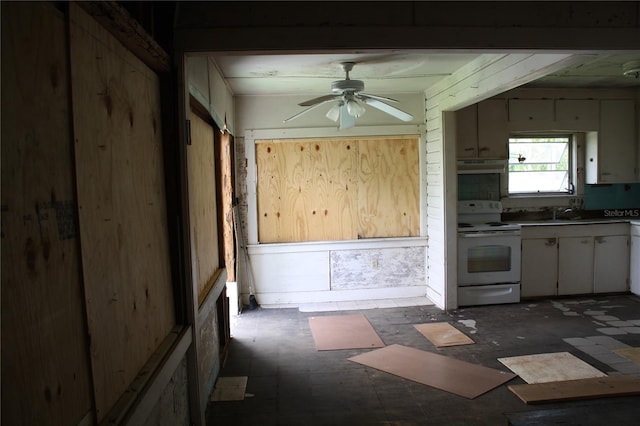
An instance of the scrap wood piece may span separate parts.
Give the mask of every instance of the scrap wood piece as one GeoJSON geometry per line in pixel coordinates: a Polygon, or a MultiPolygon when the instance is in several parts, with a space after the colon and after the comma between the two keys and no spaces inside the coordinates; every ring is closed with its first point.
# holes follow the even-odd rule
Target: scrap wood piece
{"type": "Polygon", "coordinates": [[[534,404],[550,402],[565,401],[584,399],[591,399],[603,397],[608,397],[640,395],[640,378],[632,376],[608,376],[602,377],[532,384],[525,384],[509,385],[508,389],[518,396],[522,401],[528,404],[534,404]]]}
{"type": "Polygon", "coordinates": [[[345,315],[313,317],[309,318],[309,323],[313,337],[317,350],[365,349],[378,348],[384,347],[385,345],[364,314],[356,314],[354,315],[345,315]]]}
{"type": "Polygon", "coordinates": [[[248,380],[248,376],[240,376],[238,377],[220,377],[218,378],[213,392],[211,396],[211,401],[230,401],[245,400],[245,392],[248,380]]]}
{"type": "Polygon", "coordinates": [[[447,322],[439,322],[435,323],[415,324],[414,327],[437,347],[443,347],[461,345],[474,344],[475,342],[469,337],[447,322]]]}
{"type": "Polygon", "coordinates": [[[471,399],[475,398],[503,384],[516,377],[514,374],[474,364],[437,354],[405,346],[395,344],[349,358],[348,360],[374,368],[406,379],[471,399]]]}
{"type": "Polygon", "coordinates": [[[626,348],[614,349],[613,352],[623,357],[628,359],[633,362],[637,364],[640,364],[640,348],[632,347],[630,348],[626,348]]]}
{"type": "Polygon", "coordinates": [[[537,354],[502,358],[498,358],[499,361],[519,376],[529,384],[581,379],[606,376],[606,374],[576,357],[568,352],[553,353],[537,354]]]}

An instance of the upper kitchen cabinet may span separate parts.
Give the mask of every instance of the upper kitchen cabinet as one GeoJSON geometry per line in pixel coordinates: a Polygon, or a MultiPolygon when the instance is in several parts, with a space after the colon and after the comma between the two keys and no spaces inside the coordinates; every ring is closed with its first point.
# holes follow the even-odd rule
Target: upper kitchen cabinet
{"type": "Polygon", "coordinates": [[[551,99],[509,99],[508,104],[508,119],[512,127],[515,125],[519,130],[538,130],[545,127],[554,122],[554,101],[551,99]]]}
{"type": "Polygon", "coordinates": [[[478,105],[474,104],[456,112],[457,146],[457,157],[466,159],[471,158],[476,158],[478,154],[478,129],[477,106],[478,105]]]}
{"type": "Polygon", "coordinates": [[[457,159],[483,158],[498,159],[508,159],[508,151],[507,109],[505,100],[487,100],[460,110],[456,113],[457,139],[457,159]]]}
{"type": "Polygon", "coordinates": [[[599,129],[599,100],[585,100],[559,99],[555,101],[555,118],[558,129],[590,131],[599,129]]]}
{"type": "Polygon", "coordinates": [[[635,101],[631,99],[621,100],[600,100],[599,132],[587,132],[586,149],[586,183],[590,184],[611,183],[628,183],[637,181],[636,158],[635,111],[635,101]]]}

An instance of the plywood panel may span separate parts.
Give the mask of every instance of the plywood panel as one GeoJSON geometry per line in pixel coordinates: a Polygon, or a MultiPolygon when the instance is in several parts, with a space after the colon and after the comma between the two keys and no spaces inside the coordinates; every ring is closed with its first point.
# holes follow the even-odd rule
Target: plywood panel
{"type": "Polygon", "coordinates": [[[191,143],[187,151],[189,190],[189,210],[191,227],[192,265],[193,278],[197,283],[199,304],[203,301],[212,285],[220,265],[220,258],[218,240],[217,205],[216,194],[216,178],[213,127],[193,112],[190,114],[191,128],[191,143]]]}
{"type": "Polygon", "coordinates": [[[350,140],[314,139],[286,141],[261,141],[256,146],[256,154],[258,170],[258,205],[259,237],[261,242],[283,242],[352,239],[356,237],[355,216],[356,184],[355,180],[356,160],[356,145],[350,140]]]}
{"type": "Polygon", "coordinates": [[[410,236],[419,236],[419,168],[418,139],[414,138],[369,139],[359,141],[359,159],[358,216],[360,220],[359,238],[410,236]]]}
{"type": "Polygon", "coordinates": [[[234,185],[233,172],[233,141],[232,137],[229,133],[225,133],[221,138],[219,146],[220,148],[220,170],[221,203],[223,219],[222,221],[223,227],[222,231],[224,243],[224,260],[227,273],[227,280],[230,282],[236,282],[235,269],[235,247],[233,231],[234,227],[233,222],[233,199],[234,195],[233,190],[234,185]]]}
{"type": "Polygon", "coordinates": [[[266,140],[256,141],[258,221],[259,239],[261,243],[339,240],[376,237],[419,236],[419,161],[417,137],[385,137],[369,139],[354,138],[279,140],[266,140]]]}
{"type": "Polygon", "coordinates": [[[354,315],[346,315],[311,317],[309,319],[309,323],[316,349],[320,351],[331,350],[356,349],[368,349],[385,347],[384,343],[370,323],[364,314],[356,314],[354,315]]]}
{"type": "Polygon", "coordinates": [[[463,333],[448,323],[444,322],[438,322],[436,323],[415,324],[414,327],[437,347],[443,347],[461,345],[474,344],[475,342],[463,333]]]}
{"type": "Polygon", "coordinates": [[[99,422],[131,382],[149,357],[167,335],[175,323],[168,242],[161,131],[159,86],[158,77],[72,2],[70,8],[70,40],[78,203],[88,326],[91,337],[91,354],[97,416],[99,422]]]}
{"type": "Polygon", "coordinates": [[[347,359],[391,374],[471,399],[475,398],[501,385],[514,378],[514,374],[508,373],[429,352],[395,344],[349,358],[347,359]]]}
{"type": "Polygon", "coordinates": [[[543,383],[511,385],[508,388],[524,402],[530,404],[575,400],[634,395],[640,395],[640,379],[632,376],[613,376],[609,377],[601,377],[543,383]]]}
{"type": "Polygon", "coordinates": [[[48,3],[28,2],[2,2],[2,47],[2,128],[1,132],[2,154],[2,267],[2,423],[9,425],[76,425],[91,409],[90,368],[83,310],[82,282],[76,221],[77,207],[74,188],[72,139],[70,121],[66,28],[64,16],[48,3]]]}

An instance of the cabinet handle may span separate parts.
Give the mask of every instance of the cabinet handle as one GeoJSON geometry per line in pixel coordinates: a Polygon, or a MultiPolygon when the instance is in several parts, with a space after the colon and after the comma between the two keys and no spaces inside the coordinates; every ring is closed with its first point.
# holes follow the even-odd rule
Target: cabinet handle
{"type": "Polygon", "coordinates": [[[556,244],[556,238],[549,238],[545,244],[547,246],[555,246],[556,244]]]}
{"type": "Polygon", "coordinates": [[[475,148],[469,147],[467,148],[465,148],[464,151],[475,151],[475,148]]]}
{"type": "Polygon", "coordinates": [[[489,148],[487,147],[480,147],[479,150],[480,152],[485,151],[489,151],[489,148]]]}
{"type": "Polygon", "coordinates": [[[595,242],[599,244],[601,244],[605,242],[605,238],[601,236],[597,236],[596,238],[595,236],[595,242]]]}

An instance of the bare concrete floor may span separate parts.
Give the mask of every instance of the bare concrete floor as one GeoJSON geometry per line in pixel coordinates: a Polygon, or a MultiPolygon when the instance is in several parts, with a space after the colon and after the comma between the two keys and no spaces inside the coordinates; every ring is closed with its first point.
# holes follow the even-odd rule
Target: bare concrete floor
{"type": "MultiPolygon", "coordinates": [[[[632,295],[547,299],[514,304],[463,308],[447,312],[430,305],[333,311],[305,312],[295,308],[245,310],[234,319],[228,357],[220,372],[221,377],[248,376],[245,400],[209,402],[207,413],[207,425],[561,425],[636,425],[640,416],[640,397],[622,397],[532,405],[525,404],[503,385],[472,400],[407,380],[348,360],[366,350],[316,351],[307,318],[312,316],[364,313],[386,345],[400,344],[504,371],[509,371],[497,358],[541,353],[568,352],[607,374],[629,374],[640,376],[640,366],[616,355],[612,350],[622,347],[640,347],[640,298],[632,295]],[[471,345],[437,348],[412,326],[418,323],[447,321],[477,342],[471,345]]],[[[507,384],[526,383],[517,377],[507,384]]]]}

